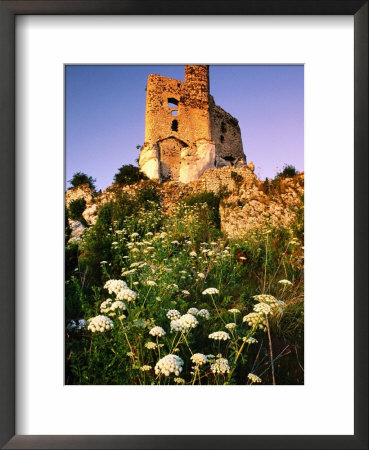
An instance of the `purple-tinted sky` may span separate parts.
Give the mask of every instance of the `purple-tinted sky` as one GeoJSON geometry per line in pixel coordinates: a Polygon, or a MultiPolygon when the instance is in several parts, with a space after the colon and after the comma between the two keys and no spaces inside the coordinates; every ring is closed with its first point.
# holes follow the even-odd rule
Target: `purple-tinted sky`
{"type": "MultiPolygon", "coordinates": [[[[72,65],[66,67],[66,180],[70,179],[75,172],[81,171],[95,178],[97,189],[103,189],[112,184],[114,175],[123,164],[136,164],[139,153],[135,146],[144,144],[145,122],[145,90],[147,78],[150,73],[155,73],[184,81],[184,66],[132,66],[122,65],[106,66],[72,65]]],[[[248,162],[253,161],[255,165],[255,172],[260,178],[272,177],[286,164],[293,164],[297,170],[302,171],[304,158],[304,70],[301,66],[218,66],[210,66],[210,91],[216,103],[239,120],[242,136],[244,151],[248,162]]]]}

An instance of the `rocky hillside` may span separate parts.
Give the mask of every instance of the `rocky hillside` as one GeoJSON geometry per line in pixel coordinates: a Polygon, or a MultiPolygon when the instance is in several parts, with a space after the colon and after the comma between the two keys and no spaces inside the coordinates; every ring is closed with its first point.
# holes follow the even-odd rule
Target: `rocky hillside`
{"type": "MultiPolygon", "coordinates": [[[[185,184],[175,181],[170,181],[154,185],[161,198],[164,212],[170,214],[172,207],[187,196],[206,191],[210,191],[221,194],[222,198],[220,205],[221,228],[229,237],[238,237],[250,229],[261,227],[268,221],[273,225],[288,226],[303,209],[304,181],[304,172],[289,178],[278,178],[274,180],[260,181],[254,173],[254,165],[250,162],[247,167],[238,168],[226,167],[206,170],[202,177],[195,181],[185,184]]],[[[117,194],[125,192],[133,196],[137,190],[148,184],[153,185],[153,181],[141,181],[135,184],[123,186],[113,185],[98,195],[94,195],[89,186],[85,185],[70,189],[66,193],[66,205],[79,198],[84,198],[86,202],[86,208],[83,213],[83,217],[89,226],[95,224],[100,206],[108,202],[113,201],[117,194]]],[[[74,237],[81,234],[81,224],[70,220],[70,225],[74,231],[74,237]]]]}

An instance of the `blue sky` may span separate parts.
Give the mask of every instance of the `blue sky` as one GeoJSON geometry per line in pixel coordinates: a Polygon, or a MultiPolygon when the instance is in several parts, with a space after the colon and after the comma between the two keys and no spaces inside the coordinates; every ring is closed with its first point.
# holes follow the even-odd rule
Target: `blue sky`
{"type": "MultiPolygon", "coordinates": [[[[144,144],[145,122],[145,90],[147,77],[151,72],[178,79],[184,80],[184,66],[110,65],[68,65],[66,69],[66,180],[70,179],[75,172],[81,171],[96,179],[97,189],[104,189],[112,184],[114,175],[123,164],[135,164],[139,154],[136,146],[144,144]]],[[[292,164],[301,172],[304,168],[304,66],[219,65],[210,67],[210,91],[216,103],[239,120],[242,136],[244,151],[248,162],[253,160],[256,174],[263,179],[267,177],[271,178],[286,164],[292,164]]]]}

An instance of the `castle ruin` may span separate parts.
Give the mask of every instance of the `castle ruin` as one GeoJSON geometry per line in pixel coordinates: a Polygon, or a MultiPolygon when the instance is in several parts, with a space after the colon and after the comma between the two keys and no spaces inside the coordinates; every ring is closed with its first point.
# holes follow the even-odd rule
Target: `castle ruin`
{"type": "Polygon", "coordinates": [[[151,179],[180,181],[186,183],[196,180],[203,174],[206,169],[227,166],[242,167],[246,165],[246,159],[243,149],[240,128],[238,124],[238,120],[215,104],[214,100],[209,91],[209,65],[185,65],[185,82],[154,74],[150,74],[147,82],[147,88],[145,126],[145,142],[140,152],[139,163],[140,170],[151,179]]]}

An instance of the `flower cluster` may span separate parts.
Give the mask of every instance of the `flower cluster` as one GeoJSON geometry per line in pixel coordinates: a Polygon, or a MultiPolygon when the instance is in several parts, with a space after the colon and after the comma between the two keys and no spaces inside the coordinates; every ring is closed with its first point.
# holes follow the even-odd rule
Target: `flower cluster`
{"type": "Polygon", "coordinates": [[[145,347],[148,349],[155,349],[157,346],[157,344],[153,342],[149,341],[150,342],[145,343],[145,347]]]}
{"type": "Polygon", "coordinates": [[[230,369],[228,362],[228,360],[224,358],[219,358],[212,364],[211,365],[211,371],[215,374],[219,373],[225,375],[223,374],[229,373],[230,369]]]}
{"type": "Polygon", "coordinates": [[[258,343],[258,340],[252,337],[243,337],[242,340],[247,343],[250,344],[258,343]]]}
{"type": "Polygon", "coordinates": [[[228,312],[232,314],[239,314],[241,313],[239,309],[233,308],[231,309],[229,309],[228,312]]]}
{"type": "Polygon", "coordinates": [[[252,382],[253,383],[260,383],[262,381],[261,378],[256,375],[252,373],[249,373],[248,376],[248,380],[249,378],[252,382]]]}
{"type": "Polygon", "coordinates": [[[230,335],[226,332],[222,331],[212,332],[208,337],[211,339],[216,340],[226,340],[230,339],[230,335]]]}
{"type": "Polygon", "coordinates": [[[210,315],[209,311],[205,309],[201,309],[200,311],[199,309],[197,316],[207,319],[209,319],[210,315]]]}
{"type": "Polygon", "coordinates": [[[152,369],[153,368],[149,365],[142,365],[144,366],[140,367],[140,370],[143,371],[148,371],[152,369]]]}
{"type": "Polygon", "coordinates": [[[169,310],[166,315],[168,319],[173,320],[179,319],[181,316],[180,312],[176,310],[169,310]]]}
{"type": "Polygon", "coordinates": [[[233,323],[227,323],[225,326],[227,329],[232,330],[236,327],[236,323],[232,322],[233,323]]]}
{"type": "Polygon", "coordinates": [[[136,297],[137,297],[137,293],[127,287],[118,292],[118,293],[116,296],[117,300],[125,300],[129,302],[135,301],[136,297]]]}
{"type": "Polygon", "coordinates": [[[209,288],[205,289],[202,293],[204,295],[210,295],[219,294],[219,290],[215,288],[209,288]]]}
{"type": "Polygon", "coordinates": [[[265,294],[261,294],[259,295],[253,296],[254,299],[260,303],[264,303],[268,305],[269,305],[272,310],[271,314],[273,314],[278,311],[278,312],[282,314],[283,312],[283,308],[287,305],[283,301],[276,299],[274,296],[265,294]]]}
{"type": "Polygon", "coordinates": [[[117,309],[126,310],[126,305],[121,301],[116,301],[114,302],[110,299],[106,299],[108,300],[103,301],[100,306],[100,312],[104,314],[111,312],[113,312],[117,309]]]}
{"type": "Polygon", "coordinates": [[[163,337],[166,333],[163,328],[159,326],[155,326],[155,327],[151,329],[149,333],[150,335],[159,337],[163,337]]]}
{"type": "Polygon", "coordinates": [[[258,313],[267,315],[272,313],[272,309],[271,306],[265,303],[259,303],[254,306],[253,310],[258,313]]]}
{"type": "Polygon", "coordinates": [[[292,282],[286,279],[281,279],[283,280],[279,280],[278,283],[284,285],[284,286],[288,285],[292,285],[292,282]]]}
{"type": "Polygon", "coordinates": [[[122,300],[133,301],[137,298],[137,293],[128,288],[127,284],[124,281],[120,280],[109,280],[105,283],[104,288],[108,290],[109,294],[115,293],[114,294],[116,295],[116,299],[122,301],[122,300]]]}
{"type": "Polygon", "coordinates": [[[155,366],[155,374],[157,375],[162,374],[166,376],[170,376],[170,373],[174,373],[178,377],[181,371],[182,371],[182,367],[184,363],[184,362],[179,356],[170,354],[166,356],[159,360],[155,366]]]}
{"type": "Polygon", "coordinates": [[[206,364],[208,361],[207,357],[204,354],[200,353],[196,353],[191,356],[192,363],[193,362],[196,366],[200,366],[206,364]]]}
{"type": "Polygon", "coordinates": [[[97,331],[102,332],[107,331],[113,328],[114,326],[113,321],[109,318],[103,315],[99,315],[95,317],[88,320],[89,324],[88,326],[88,330],[95,332],[97,331]]]}
{"type": "Polygon", "coordinates": [[[191,314],[185,314],[178,319],[174,320],[171,321],[170,326],[171,327],[171,331],[182,332],[188,332],[191,328],[195,328],[198,324],[198,322],[196,318],[191,314]]]}
{"type": "Polygon", "coordinates": [[[186,312],[189,314],[193,314],[191,315],[197,316],[197,315],[199,311],[197,308],[193,307],[191,308],[186,312]]]}
{"type": "Polygon", "coordinates": [[[256,312],[252,312],[254,313],[250,313],[243,317],[243,322],[247,322],[250,327],[257,327],[257,326],[262,330],[266,330],[266,320],[264,315],[256,312]]]}

